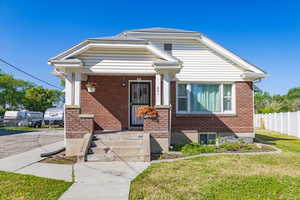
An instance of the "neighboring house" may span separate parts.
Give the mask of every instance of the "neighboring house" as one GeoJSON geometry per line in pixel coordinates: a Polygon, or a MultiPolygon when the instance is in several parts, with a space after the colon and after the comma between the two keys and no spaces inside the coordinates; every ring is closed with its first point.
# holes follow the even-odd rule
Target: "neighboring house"
{"type": "Polygon", "coordinates": [[[112,37],[96,38],[88,39],[48,60],[53,67],[55,75],[66,79],[65,127],[67,142],[67,151],[72,152],[86,133],[102,130],[143,130],[151,135],[151,152],[168,151],[170,143],[184,143],[192,141],[205,141],[218,137],[233,135],[250,141],[254,138],[253,119],[253,82],[267,76],[265,72],[226,49],[199,32],[162,28],[151,28],[126,31],[112,37]],[[142,105],[154,105],[158,113],[157,119],[141,119],[136,117],[136,109],[142,105]],[[94,93],[88,93],[86,86],[87,82],[96,83],[96,89],[94,93]]]}

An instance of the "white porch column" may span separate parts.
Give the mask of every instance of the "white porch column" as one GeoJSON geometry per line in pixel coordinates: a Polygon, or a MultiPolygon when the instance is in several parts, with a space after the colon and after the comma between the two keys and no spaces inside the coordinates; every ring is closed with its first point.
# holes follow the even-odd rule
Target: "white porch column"
{"type": "Polygon", "coordinates": [[[75,77],[74,86],[74,105],[76,105],[80,106],[80,101],[81,85],[81,72],[75,72],[75,76],[74,79],[75,77]]]}
{"type": "Polygon", "coordinates": [[[65,80],[65,104],[68,105],[80,105],[80,99],[81,81],[81,72],[79,71],[68,71],[65,80]]]}
{"type": "Polygon", "coordinates": [[[73,94],[71,93],[73,93],[72,84],[73,86],[72,73],[70,72],[66,74],[65,81],[65,104],[68,105],[72,105],[72,98],[73,94]]]}
{"type": "Polygon", "coordinates": [[[170,81],[171,79],[169,74],[164,74],[163,77],[163,105],[170,105],[170,81]]]}
{"type": "Polygon", "coordinates": [[[155,88],[156,86],[155,91],[155,105],[161,105],[161,74],[159,74],[157,73],[156,75],[155,88]]]}

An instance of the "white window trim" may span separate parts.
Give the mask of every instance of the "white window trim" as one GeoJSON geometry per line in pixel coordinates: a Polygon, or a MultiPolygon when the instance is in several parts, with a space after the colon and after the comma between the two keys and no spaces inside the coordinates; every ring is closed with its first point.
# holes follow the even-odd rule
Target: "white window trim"
{"type": "Polygon", "coordinates": [[[219,115],[235,115],[236,113],[236,87],[234,82],[176,82],[176,114],[198,115],[205,115],[214,114],[219,115]],[[191,84],[219,84],[221,88],[220,90],[221,100],[221,112],[191,112],[190,107],[191,91],[191,84]],[[188,105],[187,111],[179,111],[178,108],[178,84],[187,84],[188,89],[187,100],[187,107],[188,105]],[[223,111],[223,103],[224,105],[223,96],[223,85],[225,84],[231,84],[232,86],[232,100],[231,98],[232,110],[230,111],[223,111]]]}

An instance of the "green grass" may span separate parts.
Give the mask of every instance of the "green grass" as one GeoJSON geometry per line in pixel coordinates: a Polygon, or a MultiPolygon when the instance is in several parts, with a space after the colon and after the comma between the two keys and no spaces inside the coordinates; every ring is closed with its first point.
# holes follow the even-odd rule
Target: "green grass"
{"type": "Polygon", "coordinates": [[[6,172],[0,171],[0,199],[3,200],[55,200],[59,198],[73,183],[69,182],[59,180],[37,177],[29,175],[25,175],[6,172]]]}
{"type": "Polygon", "coordinates": [[[274,145],[284,150],[282,154],[260,155],[242,155],[202,157],[172,162],[158,163],[152,165],[136,178],[131,184],[130,199],[132,200],[145,199],[154,200],[158,199],[163,200],[171,199],[186,200],[275,200],[291,200],[300,199],[300,140],[296,138],[282,135],[277,133],[261,130],[257,130],[257,137],[264,140],[274,142],[274,145]]]}
{"type": "Polygon", "coordinates": [[[290,136],[288,136],[274,132],[259,129],[256,135],[256,137],[265,141],[273,142],[276,143],[276,146],[281,149],[288,152],[293,152],[300,153],[300,140],[294,137],[290,136]]]}
{"type": "MultiPolygon", "coordinates": [[[[22,126],[18,127],[0,127],[0,131],[2,130],[6,131],[4,130],[15,131],[39,131],[44,130],[48,127],[37,128],[22,126]]],[[[52,129],[59,130],[63,130],[63,128],[59,127],[60,128],[54,127],[56,128],[49,128],[52,129]]]]}
{"type": "Polygon", "coordinates": [[[26,127],[21,126],[19,127],[0,127],[0,132],[2,130],[17,131],[34,131],[38,130],[38,128],[26,127]]]}

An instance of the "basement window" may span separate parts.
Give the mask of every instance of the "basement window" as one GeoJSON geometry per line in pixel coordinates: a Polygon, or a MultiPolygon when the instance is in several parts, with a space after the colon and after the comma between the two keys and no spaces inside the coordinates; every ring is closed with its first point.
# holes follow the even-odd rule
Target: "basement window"
{"type": "Polygon", "coordinates": [[[164,51],[165,51],[170,54],[172,54],[172,44],[168,43],[165,43],[164,46],[164,51]]]}
{"type": "Polygon", "coordinates": [[[216,142],[216,134],[212,133],[208,134],[200,134],[199,141],[200,139],[199,143],[202,144],[207,145],[211,144],[215,144],[216,142]]]}

